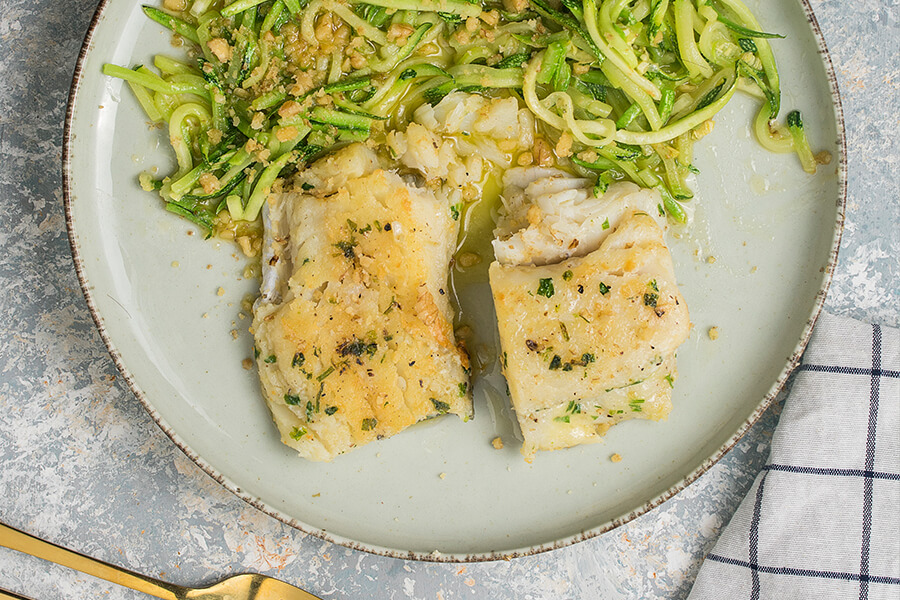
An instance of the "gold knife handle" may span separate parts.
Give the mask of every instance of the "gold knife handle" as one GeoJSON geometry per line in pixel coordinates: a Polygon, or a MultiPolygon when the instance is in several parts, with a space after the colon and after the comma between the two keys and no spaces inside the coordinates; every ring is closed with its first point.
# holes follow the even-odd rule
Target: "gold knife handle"
{"type": "Polygon", "coordinates": [[[103,579],[107,581],[167,600],[179,600],[184,597],[185,589],[175,585],[159,581],[61,547],[0,523],[0,545],[21,552],[103,579]]]}

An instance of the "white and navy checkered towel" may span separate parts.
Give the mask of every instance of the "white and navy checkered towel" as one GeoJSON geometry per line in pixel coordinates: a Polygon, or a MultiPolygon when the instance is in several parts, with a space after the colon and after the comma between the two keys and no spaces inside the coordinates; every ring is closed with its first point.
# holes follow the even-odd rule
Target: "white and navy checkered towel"
{"type": "Polygon", "coordinates": [[[862,324],[858,321],[821,314],[773,438],[769,460],[701,568],[688,600],[838,600],[900,600],[900,330],[862,324]]]}

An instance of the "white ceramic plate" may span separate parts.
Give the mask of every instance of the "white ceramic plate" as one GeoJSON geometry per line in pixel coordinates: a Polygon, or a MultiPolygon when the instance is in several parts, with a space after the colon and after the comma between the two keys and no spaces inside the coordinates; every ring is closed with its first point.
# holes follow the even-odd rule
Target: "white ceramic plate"
{"type": "Polygon", "coordinates": [[[748,128],[755,102],[738,96],[718,118],[715,132],[698,144],[698,217],[693,237],[671,242],[678,277],[692,314],[693,332],[679,352],[675,408],[667,423],[628,422],[611,429],[604,444],[542,454],[529,466],[519,455],[516,426],[504,400],[490,398],[483,385],[476,385],[476,420],[466,424],[454,418],[439,419],[325,464],[306,463],[281,444],[258,390],[255,373],[241,368],[252,341],[238,315],[241,297],[254,291],[255,282],[241,277],[245,263],[230,245],[201,240],[195,229],[161,209],[156,195],[140,191],[135,176],[153,165],[168,173],[174,163],[162,131],[149,129],[127,86],[100,75],[102,63],[131,64],[148,61],[158,51],[177,55],[167,32],[144,17],[136,0],[102,1],[80,57],[69,106],[64,162],[68,224],[76,266],[92,312],[111,353],[131,387],[166,433],[209,474],[246,501],[302,530],[345,545],[381,554],[428,560],[483,560],[532,553],[566,545],[611,529],[670,498],[724,454],[769,404],[805,345],[827,289],[840,236],[844,198],[843,128],[831,68],[809,7],[799,1],[763,0],[750,2],[764,24],[789,36],[775,45],[784,84],[784,109],[801,108],[814,148],[831,150],[836,160],[813,178],[803,173],[795,157],[769,154],[754,142],[748,128]],[[705,335],[710,326],[719,326],[719,339],[713,342],[705,335]],[[507,445],[495,451],[489,442],[500,434],[507,445]],[[615,452],[624,458],[617,464],[608,459],[615,452]]]}

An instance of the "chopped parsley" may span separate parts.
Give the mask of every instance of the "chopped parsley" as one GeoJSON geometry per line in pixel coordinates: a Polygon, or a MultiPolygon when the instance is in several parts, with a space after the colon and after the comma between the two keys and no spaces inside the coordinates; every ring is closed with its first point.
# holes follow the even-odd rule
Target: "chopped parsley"
{"type": "Polygon", "coordinates": [[[304,427],[294,427],[290,433],[290,437],[295,440],[300,440],[303,436],[307,434],[307,429],[304,427]]]}
{"type": "Polygon", "coordinates": [[[358,357],[364,354],[370,357],[373,357],[377,351],[378,347],[376,342],[371,342],[367,343],[357,338],[343,343],[337,347],[338,354],[343,357],[350,356],[354,356],[358,357]]]}
{"type": "Polygon", "coordinates": [[[652,279],[648,284],[648,285],[653,291],[657,292],[659,291],[657,283],[655,279],[652,279]]]}
{"type": "Polygon", "coordinates": [[[589,353],[584,353],[581,358],[580,363],[581,366],[585,366],[588,364],[595,362],[595,358],[593,354],[589,353]]]}
{"type": "Polygon", "coordinates": [[[307,421],[310,421],[312,419],[312,415],[319,413],[320,409],[320,399],[322,398],[324,389],[324,383],[320,383],[320,385],[315,399],[315,403],[308,401],[306,407],[306,411],[307,421]]]}
{"type": "Polygon", "coordinates": [[[629,387],[643,383],[644,382],[643,378],[638,380],[635,380],[621,386],[617,386],[605,389],[606,394],[611,391],[619,389],[623,389],[629,387]]]}
{"type": "Polygon", "coordinates": [[[430,400],[434,406],[435,410],[436,410],[441,414],[445,414],[450,410],[450,406],[448,403],[438,400],[434,398],[430,398],[430,400]]]}
{"type": "Polygon", "coordinates": [[[540,278],[539,285],[537,291],[537,295],[543,296],[547,298],[551,298],[555,292],[552,278],[540,278]]]}
{"type": "Polygon", "coordinates": [[[674,382],[673,378],[671,374],[667,374],[664,378],[667,382],[671,388],[674,388],[674,382]]]}
{"type": "Polygon", "coordinates": [[[328,406],[330,407],[326,407],[324,411],[326,415],[330,416],[334,414],[339,410],[337,406],[328,406]]]}
{"type": "Polygon", "coordinates": [[[642,408],[641,406],[645,401],[644,399],[636,398],[629,401],[629,405],[633,413],[634,412],[642,412],[642,408]]]}
{"type": "Polygon", "coordinates": [[[319,375],[316,377],[317,381],[321,382],[331,374],[334,372],[335,368],[333,365],[327,369],[319,375]]]}
{"type": "Polygon", "coordinates": [[[286,404],[294,406],[302,404],[299,395],[285,394],[284,396],[284,400],[286,404]]]}
{"type": "Polygon", "coordinates": [[[550,362],[549,367],[550,370],[557,370],[561,368],[562,364],[562,358],[558,355],[554,355],[550,362]]]}
{"type": "Polygon", "coordinates": [[[276,363],[277,359],[276,355],[273,354],[266,357],[264,360],[265,363],[271,364],[276,363]]]}
{"type": "Polygon", "coordinates": [[[563,337],[564,341],[569,341],[570,337],[566,326],[564,322],[560,321],[559,323],[561,332],[563,337]]]}
{"type": "Polygon", "coordinates": [[[602,225],[602,230],[606,230],[610,228],[610,225],[609,220],[607,217],[606,219],[602,225]]]}
{"type": "Polygon", "coordinates": [[[453,220],[459,220],[461,212],[462,206],[461,202],[456,204],[450,206],[451,216],[453,220]]]}
{"type": "Polygon", "coordinates": [[[258,348],[254,346],[253,349],[254,357],[255,359],[259,358],[260,354],[260,352],[258,348]]]}
{"type": "Polygon", "coordinates": [[[567,404],[566,412],[572,414],[578,414],[582,413],[582,408],[581,404],[573,400],[567,404]]]}
{"type": "Polygon", "coordinates": [[[294,356],[291,363],[292,367],[302,367],[305,362],[305,355],[301,352],[297,352],[294,356]]]}
{"type": "Polygon", "coordinates": [[[569,415],[566,415],[562,416],[558,416],[553,419],[555,422],[559,422],[570,423],[570,417],[569,415]]]}
{"type": "Polygon", "coordinates": [[[645,293],[643,296],[643,301],[644,305],[652,308],[656,308],[659,296],[657,293],[645,293]]]}
{"type": "Polygon", "coordinates": [[[341,241],[334,244],[334,246],[340,250],[344,257],[350,259],[354,259],[356,255],[354,249],[357,244],[356,241],[352,239],[348,241],[341,241]]]}
{"type": "Polygon", "coordinates": [[[370,431],[375,429],[377,425],[377,418],[367,418],[362,420],[361,425],[361,429],[364,431],[370,431]]]}
{"type": "Polygon", "coordinates": [[[600,291],[602,295],[604,295],[608,294],[611,288],[609,286],[602,282],[600,282],[599,287],[599,291],[600,291]]]}
{"type": "Polygon", "coordinates": [[[308,191],[312,189],[314,189],[315,186],[307,182],[302,182],[301,187],[304,191],[308,191]]]}
{"type": "Polygon", "coordinates": [[[572,279],[573,277],[573,273],[571,270],[567,270],[563,273],[562,277],[564,281],[568,281],[572,279]]]}
{"type": "Polygon", "coordinates": [[[468,387],[468,383],[466,382],[462,382],[458,384],[459,395],[460,397],[464,397],[466,395],[468,387]]]}

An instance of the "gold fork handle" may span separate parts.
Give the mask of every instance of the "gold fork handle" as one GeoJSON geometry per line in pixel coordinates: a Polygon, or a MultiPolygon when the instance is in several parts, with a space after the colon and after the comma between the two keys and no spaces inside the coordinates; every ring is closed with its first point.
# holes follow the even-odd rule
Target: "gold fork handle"
{"type": "Polygon", "coordinates": [[[156,580],[78,553],[61,547],[0,523],[0,545],[103,579],[107,581],[167,600],[179,600],[184,597],[184,588],[156,580]]]}

